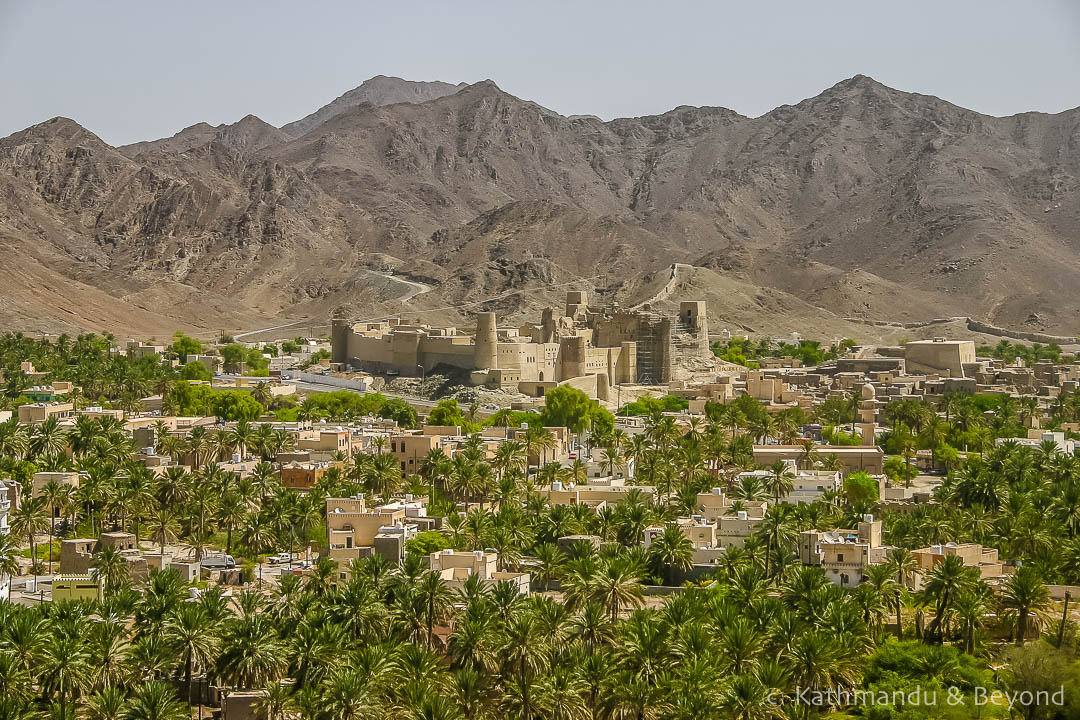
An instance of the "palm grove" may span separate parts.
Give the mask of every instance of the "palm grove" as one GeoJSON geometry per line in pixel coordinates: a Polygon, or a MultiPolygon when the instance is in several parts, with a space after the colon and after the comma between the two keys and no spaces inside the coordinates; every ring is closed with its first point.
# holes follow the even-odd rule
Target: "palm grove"
{"type": "MultiPolygon", "coordinates": [[[[693,548],[673,523],[645,550],[641,545],[644,528],[693,513],[696,494],[715,485],[714,465],[738,502],[784,496],[792,477],[778,466],[761,483],[734,483],[737,472],[753,466],[752,441],[781,437],[806,419],[789,410],[775,418],[745,397],[686,426],[656,412],[647,418],[645,432],[629,437],[592,404],[556,403],[562,425],[588,433],[611,468],[634,458],[639,479],[659,489],[653,501],[634,491],[609,508],[549,506],[544,488],[554,479],[583,481],[583,464],[529,466],[527,458],[553,441],[543,419],[502,411],[487,423],[533,423],[521,440],[504,442],[489,461],[475,439],[451,459],[436,451],[406,482],[379,446],[327,474],[309,494],[283,489],[273,459],[291,445],[288,436],[242,420],[227,430],[161,436],[159,451],[190,463],[157,476],[130,460],[131,439],[110,420],[0,426],[0,474],[25,484],[36,469],[78,468],[87,472],[77,491],[49,485],[11,514],[11,534],[0,539],[0,571],[16,575],[19,556],[29,556],[37,573],[55,560],[52,533],[127,529],[152,548],[182,543],[198,554],[214,547],[242,555],[251,587],[231,596],[207,587],[194,602],[176,573],[153,571],[145,581],[129,577],[124,560],[106,548],[94,560],[106,590],[103,604],[57,602],[38,607],[0,606],[0,717],[86,717],[94,720],[183,718],[203,703],[206,685],[266,691],[258,703],[270,720],[380,718],[587,718],[808,717],[831,710],[796,701],[799,688],[864,687],[889,691],[933,687],[1032,689],[1077,683],[1074,628],[1050,601],[1047,583],[1080,583],[1077,495],[1080,465],[1045,448],[982,445],[952,466],[935,503],[906,516],[883,513],[887,540],[897,548],[852,591],[830,584],[820,569],[800,566],[795,550],[799,530],[850,526],[876,502],[857,483],[812,505],[773,504],[746,547],[727,550],[712,577],[660,597],[650,588],[675,584],[691,564],[693,548]],[[448,518],[444,532],[421,534],[398,566],[377,555],[354,563],[344,582],[333,562],[321,558],[309,573],[264,586],[257,560],[263,552],[323,545],[325,498],[362,492],[383,498],[401,490],[432,493],[430,513],[448,518]],[[486,584],[474,578],[455,590],[426,568],[426,553],[444,547],[497,550],[501,566],[531,572],[535,594],[524,599],[507,583],[486,584]],[[983,541],[1020,566],[997,592],[953,557],[933,568],[915,592],[914,548],[945,541],[983,541]],[[215,461],[239,448],[262,457],[249,478],[222,471],[215,461]],[[602,548],[581,542],[560,550],[557,539],[585,533],[601,537],[602,548]]],[[[978,399],[957,397],[936,410],[922,404],[889,408],[892,429],[883,442],[901,458],[909,444],[947,453],[973,434],[1008,436],[1016,426],[1016,410],[964,411],[978,399]]],[[[80,338],[66,350],[33,341],[35,362],[54,356],[58,374],[82,364],[78,378],[105,377],[90,391],[107,400],[121,397],[129,380],[100,352],[96,369],[85,346],[102,347],[95,338],[80,338]]],[[[25,359],[25,340],[7,337],[3,364],[25,359]]],[[[353,412],[348,403],[314,398],[313,413],[353,412]]],[[[823,407],[821,419],[842,429],[846,410],[823,407]]],[[[826,465],[833,461],[806,443],[803,464],[826,465]]],[[[1049,421],[1061,421],[1078,406],[1073,397],[1049,421]]],[[[440,413],[457,414],[456,404],[444,403],[440,413]]]]}

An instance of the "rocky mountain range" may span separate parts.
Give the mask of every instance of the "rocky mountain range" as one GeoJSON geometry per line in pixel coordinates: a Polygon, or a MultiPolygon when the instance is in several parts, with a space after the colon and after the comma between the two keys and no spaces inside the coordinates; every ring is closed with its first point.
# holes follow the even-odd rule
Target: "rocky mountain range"
{"type": "Polygon", "coordinates": [[[603,301],[636,304],[669,291],[709,301],[713,326],[750,331],[857,335],[868,321],[914,322],[963,314],[1017,329],[1076,334],[1080,281],[1080,110],[992,118],[929,96],[896,91],[858,75],[803,101],[752,119],[720,107],[680,107],[661,115],[603,121],[591,116],[567,117],[503,92],[491,80],[464,86],[376,77],[305,118],[278,128],[250,115],[231,125],[198,124],[167,138],[114,149],[69,118],[55,118],[0,140],[0,313],[0,326],[35,331],[108,330],[143,335],[184,329],[205,334],[302,322],[318,327],[339,306],[355,318],[397,315],[424,320],[463,322],[474,309],[492,309],[511,321],[559,300],[567,288],[588,289],[603,301]]]}

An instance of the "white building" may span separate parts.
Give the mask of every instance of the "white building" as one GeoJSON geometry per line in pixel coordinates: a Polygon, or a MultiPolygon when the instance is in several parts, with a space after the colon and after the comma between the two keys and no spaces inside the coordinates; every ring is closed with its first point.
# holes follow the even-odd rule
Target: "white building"
{"type": "Polygon", "coordinates": [[[994,443],[998,446],[1010,443],[1014,443],[1022,447],[1038,449],[1043,442],[1051,441],[1057,445],[1057,455],[1072,455],[1076,453],[1076,441],[1067,438],[1064,432],[1043,431],[1031,429],[1028,438],[998,438],[994,443]]]}
{"type": "MultiPolygon", "coordinates": [[[[8,516],[11,504],[8,498],[8,489],[5,483],[0,480],[0,535],[5,535],[9,533],[8,516]]],[[[11,579],[12,578],[0,572],[0,600],[9,600],[11,579]]]]}
{"type": "MultiPolygon", "coordinates": [[[[791,474],[793,488],[791,492],[779,498],[780,502],[792,504],[812,503],[823,499],[826,491],[832,491],[839,492],[842,488],[842,474],[838,471],[810,470],[801,470],[797,468],[794,460],[784,460],[791,474]]],[[[741,473],[736,478],[740,480],[746,477],[754,477],[766,480],[773,475],[770,471],[762,469],[758,469],[741,473]]]]}

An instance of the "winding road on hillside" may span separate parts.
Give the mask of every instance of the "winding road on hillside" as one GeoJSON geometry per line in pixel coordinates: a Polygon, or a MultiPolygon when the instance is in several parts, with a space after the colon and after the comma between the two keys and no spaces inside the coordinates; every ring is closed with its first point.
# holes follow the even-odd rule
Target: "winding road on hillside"
{"type": "MultiPolygon", "coordinates": [[[[371,270],[366,270],[367,274],[382,277],[407,286],[409,290],[403,295],[396,299],[403,303],[423,294],[429,292],[433,289],[430,285],[402,278],[388,272],[382,272],[371,270]]],[[[294,322],[232,334],[233,340],[240,341],[244,338],[263,333],[297,326],[318,327],[328,327],[328,324],[312,324],[307,319],[294,322]]]]}
{"type": "Polygon", "coordinates": [[[376,275],[406,285],[410,287],[410,291],[397,299],[401,302],[406,302],[417,296],[432,291],[432,286],[422,283],[405,279],[397,276],[392,273],[367,270],[369,274],[376,275]]]}

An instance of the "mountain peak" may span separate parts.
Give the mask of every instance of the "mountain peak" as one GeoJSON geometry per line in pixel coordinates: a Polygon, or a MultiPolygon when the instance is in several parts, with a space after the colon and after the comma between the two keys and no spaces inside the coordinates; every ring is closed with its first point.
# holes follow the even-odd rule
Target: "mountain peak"
{"type": "Polygon", "coordinates": [[[223,123],[217,126],[213,126],[205,122],[200,122],[187,127],[170,137],[157,140],[140,142],[124,146],[119,150],[132,159],[143,152],[184,153],[213,142],[217,142],[242,152],[254,152],[269,145],[288,142],[290,138],[280,130],[253,114],[249,114],[234,123],[223,123]]]}
{"type": "Polygon", "coordinates": [[[242,152],[254,152],[270,145],[280,144],[288,142],[291,138],[281,130],[271,125],[253,114],[249,114],[233,124],[219,126],[215,135],[215,140],[227,146],[242,152]]]}
{"type": "Polygon", "coordinates": [[[64,116],[57,116],[12,134],[5,139],[17,139],[24,141],[37,138],[49,141],[61,141],[69,145],[87,142],[93,145],[109,146],[95,134],[74,120],[64,116]]]}
{"type": "Polygon", "coordinates": [[[895,93],[901,92],[882,83],[869,76],[861,74],[857,74],[849,78],[840,81],[824,91],[819,95],[834,94],[840,92],[851,91],[895,93]]]}
{"type": "Polygon", "coordinates": [[[318,110],[299,120],[282,126],[281,130],[291,137],[296,138],[307,133],[338,115],[363,104],[383,106],[401,103],[417,104],[454,94],[467,86],[463,83],[456,85],[439,81],[425,82],[410,81],[398,77],[377,75],[364,81],[361,85],[346,92],[318,110]]]}
{"type": "Polygon", "coordinates": [[[485,79],[469,85],[462,89],[492,90],[502,92],[501,88],[491,79],[485,79]]]}

